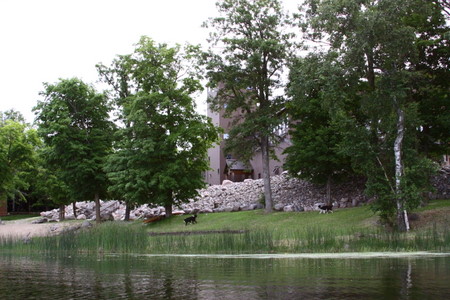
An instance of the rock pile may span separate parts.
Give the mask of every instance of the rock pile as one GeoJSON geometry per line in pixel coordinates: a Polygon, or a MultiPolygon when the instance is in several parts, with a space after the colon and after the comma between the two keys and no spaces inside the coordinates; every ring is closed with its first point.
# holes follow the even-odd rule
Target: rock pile
{"type": "Polygon", "coordinates": [[[440,169],[437,175],[434,176],[431,181],[435,191],[429,194],[428,197],[431,199],[446,199],[450,198],[450,166],[447,166],[440,169]]]}
{"type": "MultiPolygon", "coordinates": [[[[173,214],[184,214],[228,212],[259,209],[264,207],[263,179],[254,180],[248,179],[243,182],[235,183],[226,180],[223,185],[215,185],[199,191],[199,196],[178,207],[174,207],[173,214]]],[[[293,178],[285,174],[271,177],[274,211],[306,211],[317,210],[317,206],[324,203],[326,198],[326,186],[319,186],[306,181],[293,178]]],[[[333,184],[331,188],[332,201],[335,208],[343,208],[357,206],[372,200],[364,196],[364,181],[355,179],[341,184],[333,184]]],[[[120,201],[101,201],[101,220],[124,220],[126,205],[120,201]]],[[[160,206],[154,207],[146,204],[131,210],[130,219],[144,219],[165,214],[165,208],[160,206]]],[[[437,191],[435,195],[429,196],[436,198],[446,198],[450,196],[450,184],[449,180],[450,170],[442,171],[439,177],[435,178],[433,182],[437,191]]],[[[95,202],[76,202],[76,219],[95,220],[95,202]]],[[[41,213],[41,216],[50,220],[59,220],[59,209],[50,211],[41,213]]],[[[66,209],[66,219],[75,219],[72,205],[68,205],[66,209]]]]}

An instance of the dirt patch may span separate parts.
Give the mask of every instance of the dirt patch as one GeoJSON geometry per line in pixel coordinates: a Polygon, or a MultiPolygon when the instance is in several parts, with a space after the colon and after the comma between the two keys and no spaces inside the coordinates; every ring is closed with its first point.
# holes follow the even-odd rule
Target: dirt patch
{"type": "Polygon", "coordinates": [[[33,224],[32,222],[40,218],[38,217],[36,218],[32,218],[13,221],[2,221],[2,225],[0,225],[0,237],[11,237],[20,239],[41,236],[46,236],[55,235],[60,233],[67,228],[75,226],[79,226],[80,221],[60,222],[45,223],[37,224],[33,224]]]}

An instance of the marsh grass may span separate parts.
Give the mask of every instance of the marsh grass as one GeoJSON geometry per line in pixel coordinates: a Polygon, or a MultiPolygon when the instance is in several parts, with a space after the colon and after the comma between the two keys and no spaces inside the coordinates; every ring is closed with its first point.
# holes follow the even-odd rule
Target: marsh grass
{"type": "Polygon", "coordinates": [[[278,232],[262,229],[251,231],[247,231],[241,234],[229,234],[225,233],[219,234],[191,235],[173,235],[151,236],[148,249],[150,253],[183,254],[236,254],[259,253],[325,253],[344,252],[393,251],[397,252],[406,251],[450,251],[450,235],[449,231],[441,231],[437,229],[417,234],[408,234],[375,230],[355,230],[351,231],[325,230],[319,227],[308,227],[301,230],[278,232]]]}
{"type": "Polygon", "coordinates": [[[0,250],[7,250],[17,252],[41,252],[48,253],[53,252],[74,253],[78,252],[83,253],[97,253],[101,252],[116,253],[145,253],[148,245],[148,235],[144,227],[139,224],[126,224],[122,222],[107,222],[96,226],[88,230],[70,231],[57,236],[39,237],[24,240],[13,237],[0,238],[0,250]]]}

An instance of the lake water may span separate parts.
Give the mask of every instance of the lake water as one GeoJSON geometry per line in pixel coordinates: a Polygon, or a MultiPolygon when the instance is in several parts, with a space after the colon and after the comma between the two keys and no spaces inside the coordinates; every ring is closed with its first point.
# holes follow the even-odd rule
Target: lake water
{"type": "Polygon", "coordinates": [[[197,299],[395,299],[450,299],[450,254],[443,254],[434,256],[418,253],[391,257],[379,254],[351,255],[287,255],[209,256],[120,256],[106,255],[95,257],[20,257],[0,254],[0,299],[197,299]]]}

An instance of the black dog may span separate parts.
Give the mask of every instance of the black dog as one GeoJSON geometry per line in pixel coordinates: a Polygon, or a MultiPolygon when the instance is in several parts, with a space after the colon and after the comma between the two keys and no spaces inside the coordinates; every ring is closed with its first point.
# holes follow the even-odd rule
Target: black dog
{"type": "Polygon", "coordinates": [[[197,215],[194,215],[190,217],[184,219],[185,225],[188,225],[189,223],[193,224],[197,223],[196,220],[197,215]]]}
{"type": "Polygon", "coordinates": [[[333,206],[331,205],[320,205],[318,206],[320,210],[319,214],[320,213],[333,213],[333,206]]]}

